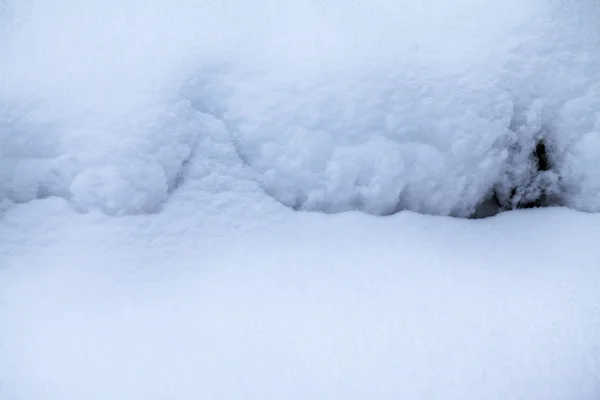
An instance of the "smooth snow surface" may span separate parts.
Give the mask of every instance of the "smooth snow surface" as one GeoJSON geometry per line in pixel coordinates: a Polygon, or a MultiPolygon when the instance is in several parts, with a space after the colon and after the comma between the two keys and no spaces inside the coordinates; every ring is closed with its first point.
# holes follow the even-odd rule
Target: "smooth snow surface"
{"type": "Polygon", "coordinates": [[[560,209],[509,212],[491,219],[471,221],[406,213],[384,218],[349,212],[333,216],[289,211],[248,186],[241,203],[227,200],[245,193],[225,191],[198,204],[192,197],[197,187],[186,185],[159,215],[115,218],[95,214],[79,216],[60,199],[39,200],[10,209],[0,225],[0,396],[3,400],[156,399],[468,399],[596,400],[600,395],[600,253],[596,250],[600,223],[598,216],[560,209]]]}
{"type": "Polygon", "coordinates": [[[514,206],[531,202],[543,193],[557,203],[588,211],[599,211],[600,174],[596,170],[600,148],[596,118],[600,107],[599,5],[592,1],[459,0],[449,3],[438,0],[285,1],[248,3],[237,0],[122,1],[78,2],[67,0],[3,0],[0,11],[0,198],[4,207],[54,195],[67,199],[79,211],[99,210],[112,215],[157,212],[177,187],[190,157],[206,157],[195,152],[199,142],[213,140],[209,120],[219,120],[226,141],[252,170],[254,178],[268,194],[291,208],[332,212],[360,210],[375,214],[388,214],[405,209],[434,214],[467,216],[495,192],[501,203],[514,206]],[[531,154],[540,138],[546,141],[552,163],[550,171],[538,172],[531,154]]]}

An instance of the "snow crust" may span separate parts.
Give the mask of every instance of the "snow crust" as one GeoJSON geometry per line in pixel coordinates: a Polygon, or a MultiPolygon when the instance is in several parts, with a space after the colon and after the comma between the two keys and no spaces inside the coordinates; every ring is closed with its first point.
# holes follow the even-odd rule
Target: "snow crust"
{"type": "Polygon", "coordinates": [[[111,0],[92,4],[68,1],[6,0],[2,3],[0,53],[0,196],[3,206],[58,195],[82,212],[97,209],[112,215],[158,212],[177,187],[191,158],[213,156],[195,151],[199,143],[213,140],[209,121],[218,120],[226,129],[226,141],[264,191],[292,209],[330,211],[362,210],[374,214],[390,214],[404,209],[434,214],[468,216],[493,195],[507,206],[527,203],[544,194],[561,204],[585,211],[600,210],[600,175],[596,167],[600,151],[596,122],[600,104],[598,6],[595,2],[463,0],[447,4],[438,0],[392,2],[383,0],[346,2],[293,1],[248,3],[233,0],[160,2],[111,0]],[[548,145],[551,170],[539,172],[531,155],[541,138],[548,145]]]}

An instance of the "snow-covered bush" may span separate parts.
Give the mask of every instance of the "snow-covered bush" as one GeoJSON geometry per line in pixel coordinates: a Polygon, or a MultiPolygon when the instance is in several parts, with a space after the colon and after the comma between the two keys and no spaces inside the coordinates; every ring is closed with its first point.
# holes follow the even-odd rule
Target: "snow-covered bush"
{"type": "Polygon", "coordinates": [[[387,0],[259,2],[251,5],[238,0],[161,2],[115,1],[74,3],[70,1],[9,0],[11,10],[0,43],[0,136],[0,198],[18,203],[52,195],[68,198],[79,211],[97,209],[113,215],[157,211],[177,185],[189,157],[209,157],[193,151],[207,133],[201,121],[208,114],[222,121],[228,130],[233,153],[248,167],[247,179],[255,179],[270,196],[295,209],[334,212],[359,209],[374,214],[390,214],[405,209],[434,214],[470,216],[486,201],[505,209],[542,204],[564,204],[586,211],[600,211],[600,173],[596,169],[600,145],[597,115],[600,110],[600,34],[597,27],[598,6],[592,2],[492,0],[461,0],[449,3],[438,0],[391,2],[387,0]]]}

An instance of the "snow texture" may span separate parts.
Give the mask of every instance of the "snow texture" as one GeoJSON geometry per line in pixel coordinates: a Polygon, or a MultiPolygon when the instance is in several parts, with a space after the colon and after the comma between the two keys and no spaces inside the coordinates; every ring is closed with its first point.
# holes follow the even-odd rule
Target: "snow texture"
{"type": "Polygon", "coordinates": [[[510,211],[488,219],[466,220],[398,211],[463,216],[482,215],[481,204],[512,209],[540,201],[600,212],[600,53],[600,5],[593,1],[543,0],[359,0],[349,1],[135,0],[0,0],[0,400],[324,399],[597,400],[600,396],[600,251],[600,216],[561,208],[510,211]],[[301,213],[293,209],[333,213],[301,213]]]}
{"type": "Polygon", "coordinates": [[[3,207],[50,196],[64,197],[78,211],[100,210],[112,215],[158,212],[179,183],[191,157],[208,157],[196,151],[199,142],[211,139],[205,121],[216,118],[226,128],[228,140],[265,192],[293,209],[333,212],[356,210],[383,215],[405,210],[444,215],[471,216],[482,202],[493,197],[506,209],[533,202],[541,197],[584,211],[600,210],[600,173],[596,167],[600,150],[597,116],[600,109],[599,5],[594,2],[462,0],[447,4],[439,0],[391,2],[387,0],[259,2],[251,5],[237,0],[160,2],[132,0],[79,3],[68,0],[5,0],[1,3],[0,80],[0,197],[3,207]],[[541,140],[547,145],[550,168],[541,172],[532,153],[541,140]]]}
{"type": "Polygon", "coordinates": [[[38,200],[9,209],[0,223],[0,397],[4,400],[61,400],[258,399],[479,399],[596,400],[600,394],[600,301],[597,238],[600,233],[599,216],[562,209],[518,210],[480,221],[427,216],[406,212],[383,218],[353,212],[333,215],[294,212],[273,201],[257,187],[217,170],[211,170],[216,186],[203,196],[204,164],[189,165],[190,174],[160,214],[114,218],[95,213],[77,214],[60,198],[38,200]]]}

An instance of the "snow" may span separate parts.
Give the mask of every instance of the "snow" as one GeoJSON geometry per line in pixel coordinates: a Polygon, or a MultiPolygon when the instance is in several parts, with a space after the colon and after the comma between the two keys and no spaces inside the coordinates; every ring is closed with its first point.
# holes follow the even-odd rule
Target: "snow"
{"type": "Polygon", "coordinates": [[[456,0],[451,5],[439,0],[267,1],[212,0],[75,2],[68,0],[0,0],[0,400],[128,399],[367,399],[597,399],[600,394],[600,254],[597,249],[600,219],[600,205],[598,112],[600,108],[599,6],[591,1],[456,0]],[[456,219],[498,212],[497,202],[509,209],[541,199],[564,207],[505,212],[488,219],[456,219]],[[532,154],[543,142],[551,165],[544,171],[532,154]]]}
{"type": "Polygon", "coordinates": [[[253,6],[235,1],[181,1],[169,3],[113,0],[91,5],[68,1],[4,0],[2,16],[0,111],[0,142],[2,170],[0,196],[4,202],[22,203],[54,195],[68,199],[74,208],[84,212],[96,209],[114,216],[158,211],[172,192],[199,142],[211,134],[202,130],[207,119],[216,118],[224,124],[237,153],[252,170],[256,181],[275,199],[295,209],[335,212],[359,210],[384,216],[402,210],[444,215],[469,216],[493,194],[510,208],[532,202],[543,193],[556,203],[587,211],[598,210],[595,140],[599,56],[595,55],[600,35],[594,17],[600,10],[594,2],[498,1],[461,0],[448,7],[437,0],[419,1],[293,2],[261,2],[253,6]],[[540,139],[550,148],[551,170],[540,173],[530,155],[540,139]]]}
{"type": "Polygon", "coordinates": [[[499,399],[595,399],[600,393],[600,296],[597,289],[600,258],[595,248],[600,222],[596,216],[560,209],[508,212],[494,218],[476,221],[424,216],[405,212],[384,219],[352,212],[335,215],[290,212],[263,194],[263,211],[234,203],[219,206],[220,214],[213,213],[209,201],[197,203],[185,198],[169,203],[159,215],[111,218],[95,213],[79,216],[58,198],[42,200],[13,208],[3,219],[0,282],[0,361],[0,391],[3,399],[129,399],[262,398],[499,399]]]}

